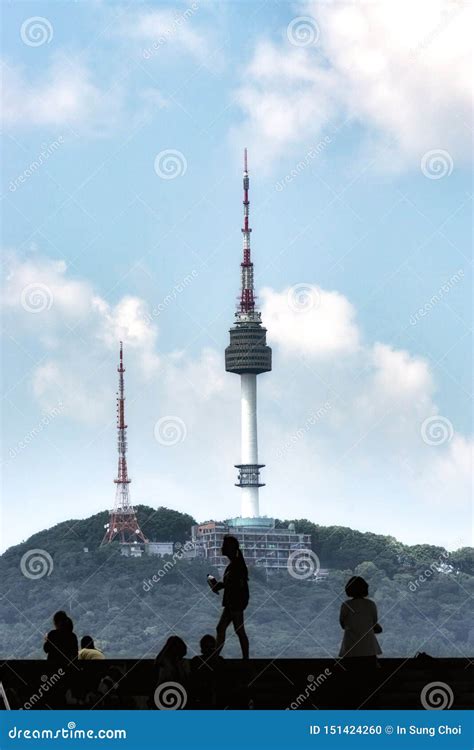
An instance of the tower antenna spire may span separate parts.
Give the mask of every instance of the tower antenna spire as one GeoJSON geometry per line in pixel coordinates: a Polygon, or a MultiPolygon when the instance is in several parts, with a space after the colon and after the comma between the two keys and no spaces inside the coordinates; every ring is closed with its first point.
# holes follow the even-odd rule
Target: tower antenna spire
{"type": "Polygon", "coordinates": [[[243,259],[241,265],[241,284],[240,307],[240,312],[244,314],[251,314],[255,311],[254,277],[253,264],[251,260],[251,250],[250,235],[252,230],[249,226],[249,186],[248,163],[247,148],[244,148],[244,155],[243,192],[243,214],[244,220],[242,229],[243,245],[243,259]]]}
{"type": "Polygon", "coordinates": [[[123,365],[123,342],[120,340],[119,361],[117,369],[119,380],[117,396],[117,432],[118,464],[117,478],[113,480],[116,485],[116,495],[115,504],[109,515],[109,523],[105,525],[106,531],[101,546],[112,542],[117,536],[122,544],[132,544],[138,542],[146,543],[148,542],[139,525],[134,508],[130,501],[129,490],[130,479],[128,475],[127,458],[127,425],[125,421],[125,398],[124,377],[125,369],[123,365]]]}

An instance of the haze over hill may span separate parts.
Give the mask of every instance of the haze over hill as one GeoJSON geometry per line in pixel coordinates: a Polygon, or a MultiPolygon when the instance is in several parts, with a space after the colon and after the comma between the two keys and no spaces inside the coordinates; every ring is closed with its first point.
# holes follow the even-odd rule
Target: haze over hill
{"type": "MultiPolygon", "coordinates": [[[[43,635],[50,627],[51,614],[58,609],[70,610],[78,635],[92,634],[108,656],[137,657],[155,656],[165,638],[174,631],[185,639],[192,655],[202,634],[214,631],[222,602],[207,589],[206,574],[213,571],[205,561],[152,557],[124,558],[115,544],[99,548],[108,514],[106,510],[86,519],[68,521],[39,532],[20,544],[10,548],[0,557],[0,569],[5,592],[0,601],[1,656],[9,658],[42,658],[43,635]],[[41,571],[28,568],[28,553],[32,550],[41,550],[47,567],[41,571]]],[[[337,618],[347,578],[354,572],[368,578],[371,596],[376,600],[384,630],[381,640],[385,656],[407,656],[420,650],[443,656],[467,656],[474,652],[474,634],[468,601],[474,590],[472,547],[448,553],[444,548],[422,544],[409,547],[391,537],[359,532],[343,527],[322,527],[304,519],[294,520],[297,531],[312,533],[312,544],[322,567],[331,570],[327,579],[317,582],[295,579],[285,572],[266,577],[264,569],[250,569],[251,600],[247,616],[252,656],[337,656],[341,634],[337,618]]],[[[150,540],[184,542],[189,539],[193,517],[161,507],[157,509],[141,505],[136,507],[139,523],[150,540]]],[[[238,647],[233,636],[226,643],[225,656],[238,656],[238,647]]]]}

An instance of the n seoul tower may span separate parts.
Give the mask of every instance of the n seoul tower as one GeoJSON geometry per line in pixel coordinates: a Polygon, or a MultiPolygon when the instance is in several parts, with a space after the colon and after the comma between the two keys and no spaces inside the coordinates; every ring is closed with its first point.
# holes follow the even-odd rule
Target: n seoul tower
{"type": "Polygon", "coordinates": [[[253,264],[251,258],[249,216],[249,179],[247,161],[247,148],[244,153],[243,194],[243,208],[244,224],[242,228],[243,246],[243,259],[241,265],[241,293],[234,324],[230,330],[230,344],[225,351],[225,371],[240,375],[241,381],[241,463],[236,465],[238,472],[237,486],[241,488],[241,517],[246,518],[259,518],[259,487],[264,486],[260,481],[260,470],[265,465],[259,464],[258,453],[257,424],[257,375],[272,370],[272,350],[266,343],[266,331],[261,322],[261,313],[256,310],[255,303],[253,264]]]}

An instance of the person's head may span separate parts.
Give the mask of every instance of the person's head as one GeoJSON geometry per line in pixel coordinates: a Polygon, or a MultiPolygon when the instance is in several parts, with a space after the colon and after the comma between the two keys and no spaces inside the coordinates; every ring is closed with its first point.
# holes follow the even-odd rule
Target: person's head
{"type": "Polygon", "coordinates": [[[364,578],[358,576],[354,576],[349,579],[345,587],[346,595],[350,598],[363,598],[367,597],[369,592],[369,588],[367,583],[364,578]]]}
{"type": "Polygon", "coordinates": [[[170,636],[165,645],[164,650],[168,658],[175,660],[181,659],[185,657],[187,652],[187,647],[184,641],[180,637],[176,636],[170,636]]]}
{"type": "Polygon", "coordinates": [[[80,644],[82,649],[94,649],[95,647],[94,642],[92,637],[88,635],[84,635],[81,640],[81,644],[80,644]]]}
{"type": "Polygon", "coordinates": [[[231,560],[238,556],[240,552],[240,547],[239,542],[237,538],[231,535],[225,535],[223,539],[222,547],[221,552],[223,556],[227,556],[231,560]]]}
{"type": "Polygon", "coordinates": [[[216,638],[210,634],[206,634],[201,638],[200,642],[201,654],[207,654],[215,652],[216,648],[216,638]]]}
{"type": "Polygon", "coordinates": [[[55,627],[58,628],[64,627],[64,625],[67,621],[69,619],[68,616],[65,611],[57,611],[53,616],[53,622],[55,627]]]}

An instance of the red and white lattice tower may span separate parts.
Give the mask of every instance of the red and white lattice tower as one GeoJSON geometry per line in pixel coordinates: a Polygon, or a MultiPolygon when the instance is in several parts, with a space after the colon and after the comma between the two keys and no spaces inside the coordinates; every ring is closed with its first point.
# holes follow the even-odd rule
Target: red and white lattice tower
{"type": "Polygon", "coordinates": [[[116,485],[116,496],[114,509],[110,511],[109,523],[105,525],[106,531],[101,546],[110,543],[117,538],[121,543],[132,544],[140,542],[144,543],[148,542],[139,525],[134,508],[130,501],[129,486],[131,480],[128,476],[127,461],[126,457],[127,445],[125,414],[124,375],[125,369],[123,365],[123,345],[120,341],[120,358],[118,367],[119,379],[119,390],[117,396],[117,422],[118,444],[118,472],[117,477],[114,481],[116,485]]]}

